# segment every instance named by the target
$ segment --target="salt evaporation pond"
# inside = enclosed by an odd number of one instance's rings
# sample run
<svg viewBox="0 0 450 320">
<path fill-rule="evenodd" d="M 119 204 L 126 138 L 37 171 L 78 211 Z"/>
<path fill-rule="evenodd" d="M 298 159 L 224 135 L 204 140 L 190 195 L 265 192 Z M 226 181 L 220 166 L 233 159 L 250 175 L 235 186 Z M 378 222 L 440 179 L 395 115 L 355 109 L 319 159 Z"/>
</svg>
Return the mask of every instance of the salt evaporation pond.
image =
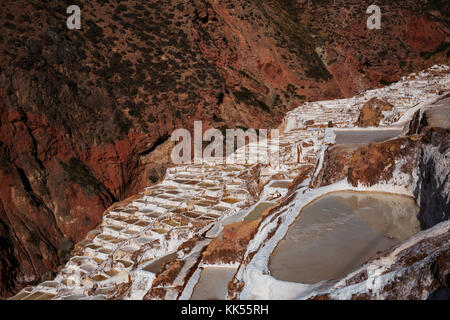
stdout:
<svg viewBox="0 0 450 320">
<path fill-rule="evenodd" d="M 260 218 L 265 210 L 273 207 L 274 205 L 275 207 L 275 203 L 271 202 L 260 202 L 244 219 L 244 221 L 252 221 Z"/>
<path fill-rule="evenodd" d="M 228 292 L 228 284 L 232 279 L 237 270 L 237 267 L 217 266 L 218 267 L 208 266 L 201 271 L 199 280 L 195 287 L 191 296 L 191 300 L 225 300 Z"/>
<path fill-rule="evenodd" d="M 349 144 L 364 145 L 375 142 L 380 142 L 396 137 L 403 131 L 399 129 L 395 129 L 393 130 L 335 130 L 336 138 L 336 144 Z"/>
<path fill-rule="evenodd" d="M 379 252 L 390 248 L 420 231 L 420 224 L 417 218 L 419 210 L 413 199 L 398 195 L 379 193 L 345 192 L 336 192 L 318 199 L 304 208 L 297 219 L 290 227 L 284 239 L 280 241 L 273 253 L 269 262 L 269 268 L 272 276 L 280 280 L 310 284 L 325 280 L 338 279 L 355 270 L 369 259 L 375 256 Z"/>
</svg>

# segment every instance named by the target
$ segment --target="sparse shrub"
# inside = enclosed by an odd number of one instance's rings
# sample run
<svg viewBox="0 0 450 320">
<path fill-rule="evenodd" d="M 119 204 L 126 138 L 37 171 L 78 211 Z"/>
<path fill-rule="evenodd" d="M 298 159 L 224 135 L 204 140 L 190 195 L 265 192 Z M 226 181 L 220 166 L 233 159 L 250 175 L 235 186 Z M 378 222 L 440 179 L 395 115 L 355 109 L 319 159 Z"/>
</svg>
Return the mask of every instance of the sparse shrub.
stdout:
<svg viewBox="0 0 450 320">
<path fill-rule="evenodd" d="M 4 27 L 5 27 L 11 30 L 15 30 L 16 28 L 16 26 L 12 23 L 8 21 L 4 23 Z"/>
<path fill-rule="evenodd" d="M 126 117 L 120 109 L 116 109 L 114 113 L 114 123 L 116 124 L 120 131 L 121 135 L 127 135 L 132 125 L 131 121 Z"/>
<path fill-rule="evenodd" d="M 71 157 L 67 163 L 60 161 L 61 165 L 68 175 L 71 182 L 75 183 L 80 185 L 84 191 L 85 191 L 89 194 L 95 194 L 101 191 L 102 187 L 101 183 L 95 178 L 91 171 L 79 158 Z"/>
<path fill-rule="evenodd" d="M 256 106 L 267 112 L 270 112 L 270 107 L 264 102 L 258 99 L 255 93 L 244 87 L 242 87 L 239 89 L 241 90 L 233 91 L 233 95 L 234 95 L 240 104 L 242 102 L 248 105 Z"/>
<path fill-rule="evenodd" d="M 85 35 L 91 42 L 95 44 L 99 42 L 104 37 L 102 28 L 98 27 L 92 20 L 88 20 L 87 25 L 88 23 L 88 29 Z"/>
</svg>

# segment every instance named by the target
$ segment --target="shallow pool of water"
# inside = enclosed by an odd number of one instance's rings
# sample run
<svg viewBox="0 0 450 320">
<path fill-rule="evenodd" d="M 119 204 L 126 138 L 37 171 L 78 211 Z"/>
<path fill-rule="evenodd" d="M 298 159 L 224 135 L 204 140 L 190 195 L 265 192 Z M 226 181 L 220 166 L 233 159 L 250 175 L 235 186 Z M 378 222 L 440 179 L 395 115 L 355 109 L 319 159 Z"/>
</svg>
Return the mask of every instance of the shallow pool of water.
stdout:
<svg viewBox="0 0 450 320">
<path fill-rule="evenodd" d="M 335 132 L 336 134 L 336 144 L 368 144 L 374 142 L 381 142 L 398 136 L 403 130 L 339 130 Z"/>
<path fill-rule="evenodd" d="M 232 279 L 236 272 L 237 268 L 233 267 L 206 267 L 200 272 L 200 277 L 198 282 L 194 288 L 191 298 L 191 300 L 225 300 L 228 292 L 228 284 Z"/>
<path fill-rule="evenodd" d="M 276 203 L 268 202 L 260 202 L 244 219 L 244 221 L 252 221 L 260 218 L 262 214 L 265 210 L 274 206 L 275 204 Z"/>
<path fill-rule="evenodd" d="M 281 188 L 288 189 L 291 183 L 291 181 L 286 181 L 278 180 L 280 181 L 276 181 L 271 184 L 270 187 L 275 188 Z"/>
<path fill-rule="evenodd" d="M 280 241 L 273 253 L 269 262 L 269 269 L 275 278 L 282 280 L 312 284 L 322 280 L 338 279 L 353 271 L 378 253 L 388 249 L 418 232 L 420 227 L 417 217 L 419 210 L 413 199 L 397 195 L 376 193 L 337 192 L 325 196 L 315 201 L 303 209 L 296 221 L 291 225 L 284 239 Z"/>
</svg>

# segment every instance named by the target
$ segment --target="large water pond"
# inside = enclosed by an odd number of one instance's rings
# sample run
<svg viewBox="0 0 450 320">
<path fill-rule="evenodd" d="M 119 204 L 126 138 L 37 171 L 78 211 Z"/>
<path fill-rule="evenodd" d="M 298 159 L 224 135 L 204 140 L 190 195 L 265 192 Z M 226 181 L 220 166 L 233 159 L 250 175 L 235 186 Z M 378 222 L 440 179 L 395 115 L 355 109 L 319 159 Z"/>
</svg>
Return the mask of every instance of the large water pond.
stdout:
<svg viewBox="0 0 450 320">
<path fill-rule="evenodd" d="M 356 269 L 369 259 L 381 252 L 390 248 L 413 235 L 421 229 L 417 217 L 419 210 L 413 199 L 398 195 L 378 193 L 337 192 L 325 196 L 313 202 L 304 208 L 297 219 L 290 227 L 284 239 L 280 242 L 270 258 L 269 267 L 272 276 L 281 280 L 311 284 L 323 280 L 339 279 Z"/>
</svg>

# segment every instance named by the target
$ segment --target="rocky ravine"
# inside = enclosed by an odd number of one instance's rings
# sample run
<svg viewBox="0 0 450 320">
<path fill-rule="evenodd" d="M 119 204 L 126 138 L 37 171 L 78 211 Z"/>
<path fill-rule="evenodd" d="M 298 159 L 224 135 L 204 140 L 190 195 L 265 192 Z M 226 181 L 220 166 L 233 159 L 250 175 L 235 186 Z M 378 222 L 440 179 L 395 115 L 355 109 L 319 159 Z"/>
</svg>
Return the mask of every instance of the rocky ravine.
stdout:
<svg viewBox="0 0 450 320">
<path fill-rule="evenodd" d="M 360 282 L 364 288 L 372 288 L 365 282 L 377 279 L 378 273 L 358 277 L 333 288 L 321 288 L 277 281 L 268 274 L 267 263 L 271 251 L 305 204 L 325 193 L 337 190 L 389 191 L 416 197 L 423 210 L 421 216 L 425 228 L 442 220 L 447 216 L 431 214 L 437 212 L 448 213 L 448 121 L 449 66 L 436 66 L 426 71 L 411 75 L 388 87 L 367 91 L 353 98 L 307 103 L 288 113 L 280 128 L 284 131 L 279 142 L 281 159 L 279 166 L 255 164 L 235 165 L 221 165 L 209 160 L 202 164 L 171 167 L 162 182 L 112 207 L 104 213 L 102 224 L 76 245 L 69 262 L 62 268 L 54 280 L 23 289 L 14 299 L 189 299 L 204 267 L 228 265 L 239 268 L 229 287 L 229 298 L 350 298 L 352 295 L 337 295 L 338 290 Z M 420 292 L 402 290 L 411 298 L 424 297 L 441 286 L 445 287 L 445 256 L 440 257 L 446 246 L 447 225 L 444 223 L 417 235 L 394 250 L 389 261 L 402 256 L 409 274 L 402 278 L 396 270 L 405 265 L 400 263 L 385 265 L 389 279 L 394 279 L 400 287 L 412 279 L 411 275 L 419 269 L 427 279 Z M 401 137 L 364 146 L 352 145 L 336 145 L 336 133 L 346 128 L 352 128 L 362 118 L 362 114 L 373 114 L 378 125 L 393 128 L 405 128 Z M 354 291 L 356 298 L 386 298 L 382 290 L 370 293 L 361 289 Z M 379 113 L 374 98 L 392 106 Z M 408 249 L 425 248 L 419 256 L 410 256 Z M 260 214 L 248 219 L 263 202 L 271 205 L 260 210 Z M 426 273 L 428 264 L 432 264 L 438 279 Z M 250 144 L 250 156 L 255 156 L 259 146 Z M 386 129 L 373 127 L 365 130 L 375 133 Z M 437 207 L 432 210 L 427 206 L 431 202 Z M 409 264 L 417 262 L 411 270 Z M 392 298 L 401 297 L 392 293 Z"/>
</svg>

